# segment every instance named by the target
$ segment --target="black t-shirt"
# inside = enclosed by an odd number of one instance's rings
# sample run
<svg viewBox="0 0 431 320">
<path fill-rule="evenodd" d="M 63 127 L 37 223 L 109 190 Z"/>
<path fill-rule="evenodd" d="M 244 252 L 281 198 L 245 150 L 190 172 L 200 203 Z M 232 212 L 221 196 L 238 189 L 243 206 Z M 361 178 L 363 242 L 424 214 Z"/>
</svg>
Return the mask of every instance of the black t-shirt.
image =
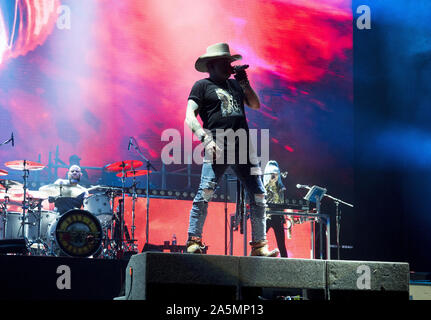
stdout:
<svg viewBox="0 0 431 320">
<path fill-rule="evenodd" d="M 231 129 L 235 131 L 239 129 L 245 129 L 248 133 L 248 126 L 244 109 L 244 93 L 238 82 L 233 79 L 229 79 L 225 82 L 221 83 L 217 83 L 212 80 L 207 78 L 197 81 L 192 87 L 189 98 L 195 101 L 199 107 L 199 115 L 203 122 L 203 128 L 210 130 L 214 136 L 217 129 Z"/>
</svg>

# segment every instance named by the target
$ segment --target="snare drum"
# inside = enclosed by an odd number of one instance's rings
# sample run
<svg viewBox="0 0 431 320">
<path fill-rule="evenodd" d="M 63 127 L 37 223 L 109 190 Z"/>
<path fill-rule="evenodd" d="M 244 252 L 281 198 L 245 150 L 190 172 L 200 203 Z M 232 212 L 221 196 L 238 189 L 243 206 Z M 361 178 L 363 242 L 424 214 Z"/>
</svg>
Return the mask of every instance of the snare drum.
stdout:
<svg viewBox="0 0 431 320">
<path fill-rule="evenodd" d="M 110 198 L 105 194 L 94 194 L 85 199 L 83 203 L 84 205 L 84 210 L 88 211 L 97 217 L 103 225 L 109 224 L 111 222 L 113 215 L 111 209 Z"/>
<path fill-rule="evenodd" d="M 102 239 L 103 235 L 101 225 L 98 219 L 89 212 L 84 210 L 72 209 L 57 218 L 55 222 L 49 227 L 48 238 L 48 242 L 52 253 L 57 256 L 86 257 L 94 256 L 101 251 Z"/>
</svg>

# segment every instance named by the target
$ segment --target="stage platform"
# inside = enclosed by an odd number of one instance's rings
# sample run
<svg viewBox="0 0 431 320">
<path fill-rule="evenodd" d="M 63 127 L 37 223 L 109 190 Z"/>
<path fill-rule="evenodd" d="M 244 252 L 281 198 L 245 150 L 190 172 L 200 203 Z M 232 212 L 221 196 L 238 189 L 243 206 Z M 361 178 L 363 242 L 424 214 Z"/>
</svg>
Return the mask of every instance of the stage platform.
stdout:
<svg viewBox="0 0 431 320">
<path fill-rule="evenodd" d="M 210 255 L 196 255 L 177 253 L 146 252 L 131 256 L 129 260 L 113 260 L 81 258 L 11 255 L 0 255 L 0 300 L 111 300 L 190 301 L 190 296 L 196 301 L 203 302 L 253 300 L 271 300 L 289 297 L 304 300 L 334 300 L 377 299 L 409 300 L 409 263 L 388 262 L 319 260 L 253 257 Z"/>
<path fill-rule="evenodd" d="M 195 301 L 208 302 L 222 300 L 230 301 L 249 300 L 271 300 L 287 298 L 297 298 L 303 300 L 337 300 L 376 299 L 409 300 L 409 263 L 396 262 L 320 260 L 232 256 L 145 252 L 132 256 L 127 266 L 125 277 L 125 295 L 115 298 L 119 300 L 147 300 L 190 301 L 190 296 Z"/>
</svg>

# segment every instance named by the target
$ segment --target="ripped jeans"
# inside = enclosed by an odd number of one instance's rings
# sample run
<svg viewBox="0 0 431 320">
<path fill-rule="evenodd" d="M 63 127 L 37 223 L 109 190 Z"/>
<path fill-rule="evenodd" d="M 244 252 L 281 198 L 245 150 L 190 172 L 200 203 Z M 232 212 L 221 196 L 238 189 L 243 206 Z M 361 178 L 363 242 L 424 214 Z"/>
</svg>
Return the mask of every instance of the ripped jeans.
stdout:
<svg viewBox="0 0 431 320">
<path fill-rule="evenodd" d="M 198 191 L 194 199 L 192 209 L 190 210 L 188 236 L 202 237 L 203 227 L 207 216 L 208 202 L 211 201 L 213 194 L 219 181 L 228 167 L 231 166 L 237 177 L 240 180 L 249 196 L 250 202 L 251 233 L 253 242 L 267 239 L 266 238 L 265 200 L 265 189 L 260 175 L 251 175 L 250 170 L 253 166 L 250 164 L 213 164 L 208 162 L 204 162 L 202 168 L 201 179 Z"/>
</svg>

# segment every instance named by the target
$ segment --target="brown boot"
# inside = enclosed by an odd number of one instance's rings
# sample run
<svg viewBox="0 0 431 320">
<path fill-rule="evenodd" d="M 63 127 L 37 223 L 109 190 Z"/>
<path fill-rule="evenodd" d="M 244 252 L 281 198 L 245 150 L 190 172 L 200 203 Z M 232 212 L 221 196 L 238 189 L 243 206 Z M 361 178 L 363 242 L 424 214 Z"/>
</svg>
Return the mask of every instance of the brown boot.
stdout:
<svg viewBox="0 0 431 320">
<path fill-rule="evenodd" d="M 187 242 L 186 245 L 187 249 L 187 253 L 195 253 L 202 254 L 204 249 L 205 249 L 205 245 L 202 242 L 202 238 L 198 237 L 190 237 Z"/>
<path fill-rule="evenodd" d="M 260 241 L 252 242 L 248 243 L 251 245 L 252 249 L 250 255 L 251 256 L 258 256 L 271 257 L 275 257 L 279 254 L 279 250 L 275 249 L 271 251 L 268 250 L 268 241 L 266 240 L 262 240 Z"/>
</svg>

